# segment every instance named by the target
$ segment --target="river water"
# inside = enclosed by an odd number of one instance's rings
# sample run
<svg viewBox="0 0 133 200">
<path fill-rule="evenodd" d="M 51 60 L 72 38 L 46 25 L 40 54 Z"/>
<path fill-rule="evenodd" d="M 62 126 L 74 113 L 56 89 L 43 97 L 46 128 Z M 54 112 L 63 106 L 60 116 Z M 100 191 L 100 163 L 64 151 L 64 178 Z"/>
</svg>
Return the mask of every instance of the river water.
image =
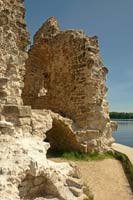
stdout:
<svg viewBox="0 0 133 200">
<path fill-rule="evenodd" d="M 118 127 L 117 132 L 116 130 L 113 134 L 113 138 L 114 137 L 117 143 L 123 144 L 128 146 L 133 147 L 133 120 L 114 120 L 117 121 L 118 125 Z"/>
</svg>

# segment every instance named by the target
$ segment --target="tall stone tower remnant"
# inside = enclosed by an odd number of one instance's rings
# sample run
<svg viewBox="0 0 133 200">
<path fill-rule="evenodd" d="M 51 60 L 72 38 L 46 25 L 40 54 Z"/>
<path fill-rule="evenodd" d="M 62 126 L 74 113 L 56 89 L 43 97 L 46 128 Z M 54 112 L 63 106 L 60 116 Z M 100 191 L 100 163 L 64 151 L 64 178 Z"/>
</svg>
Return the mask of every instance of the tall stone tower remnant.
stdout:
<svg viewBox="0 0 133 200">
<path fill-rule="evenodd" d="M 86 152 L 95 150 L 98 151 L 104 151 L 110 148 L 112 141 L 113 143 L 111 121 L 110 123 L 108 104 L 106 98 L 107 89 L 105 81 L 108 70 L 103 64 L 99 52 L 98 40 L 97 36 L 90 37 L 85 35 L 83 31 L 71 30 L 61 31 L 55 17 L 52 17 L 46 21 L 34 36 L 34 41 L 29 52 L 29 57 L 26 63 L 26 71 L 23 94 L 24 103 L 38 109 L 49 109 L 63 117 L 62 119 L 54 115 L 53 129 L 52 129 L 47 133 L 47 137 L 51 144 L 51 148 L 55 149 L 78 150 Z M 68 122 L 67 117 L 72 122 Z"/>
</svg>

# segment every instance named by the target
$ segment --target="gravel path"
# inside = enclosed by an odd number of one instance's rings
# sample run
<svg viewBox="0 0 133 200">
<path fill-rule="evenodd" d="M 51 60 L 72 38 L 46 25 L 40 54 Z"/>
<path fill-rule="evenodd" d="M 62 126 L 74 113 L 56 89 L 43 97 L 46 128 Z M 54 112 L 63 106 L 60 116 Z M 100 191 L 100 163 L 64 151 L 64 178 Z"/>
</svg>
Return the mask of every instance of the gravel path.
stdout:
<svg viewBox="0 0 133 200">
<path fill-rule="evenodd" d="M 133 200 L 133 195 L 129 184 L 121 164 L 118 160 L 112 159 L 104 159 L 106 160 L 98 161 L 93 161 L 89 162 L 83 161 L 75 161 L 76 165 L 80 168 L 83 180 L 86 184 L 88 184 L 94 196 L 94 200 Z M 58 159 L 54 159 L 54 161 L 63 161 Z"/>
</svg>

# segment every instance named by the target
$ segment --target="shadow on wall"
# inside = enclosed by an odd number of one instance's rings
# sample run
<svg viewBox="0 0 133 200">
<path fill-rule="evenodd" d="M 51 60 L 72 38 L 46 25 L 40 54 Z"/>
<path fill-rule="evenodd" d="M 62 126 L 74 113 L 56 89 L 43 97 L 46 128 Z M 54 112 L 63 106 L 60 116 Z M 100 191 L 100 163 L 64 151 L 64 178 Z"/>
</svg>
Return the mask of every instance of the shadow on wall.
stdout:
<svg viewBox="0 0 133 200">
<path fill-rule="evenodd" d="M 27 175 L 23 181 L 21 183 L 18 188 L 19 190 L 19 195 L 21 199 L 23 199 L 27 200 L 32 199 L 38 197 L 47 197 L 45 196 L 50 195 L 58 197 L 58 192 L 56 188 L 53 184 L 52 181 L 51 181 L 46 177 L 44 175 L 40 176 L 36 176 L 35 178 L 35 176 Z"/>
<path fill-rule="evenodd" d="M 64 123 L 63 123 L 59 120 L 53 119 L 53 124 L 52 129 L 51 129 L 45 133 L 46 135 L 46 139 L 43 141 L 49 142 L 51 147 L 50 149 L 52 150 L 61 151 L 59 150 L 64 151 L 79 151 L 81 149 L 80 144 L 81 143 L 78 143 L 76 138 L 74 134 L 68 126 Z"/>
</svg>

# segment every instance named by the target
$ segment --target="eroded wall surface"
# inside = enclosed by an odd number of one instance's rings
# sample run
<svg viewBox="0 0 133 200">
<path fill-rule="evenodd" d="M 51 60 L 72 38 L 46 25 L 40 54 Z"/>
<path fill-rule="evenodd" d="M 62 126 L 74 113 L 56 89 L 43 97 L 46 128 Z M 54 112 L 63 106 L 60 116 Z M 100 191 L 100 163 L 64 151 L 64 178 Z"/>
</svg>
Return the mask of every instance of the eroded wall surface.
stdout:
<svg viewBox="0 0 133 200">
<path fill-rule="evenodd" d="M 73 122 L 73 132 L 82 130 L 87 133 L 85 137 L 80 134 L 82 139 L 79 142 L 91 149 L 100 150 L 108 148 L 113 140 L 111 136 L 112 132 L 107 100 L 106 97 L 107 90 L 105 81 L 107 72 L 108 72 L 107 68 L 103 64 L 99 52 L 98 38 L 96 36 L 92 37 L 86 36 L 83 31 L 71 30 L 61 31 L 56 18 L 52 17 L 46 21 L 34 36 L 34 42 L 29 51 L 29 57 L 26 63 L 26 72 L 24 84 L 23 96 L 24 104 L 33 106 L 31 108 L 48 109 L 59 114 L 63 117 L 70 118 Z M 52 133 L 54 138 L 54 128 Z M 74 142 L 73 146 L 77 146 Z"/>
<path fill-rule="evenodd" d="M 25 71 L 25 61 L 27 57 L 27 53 L 26 50 L 28 42 L 28 36 L 24 19 L 25 8 L 24 7 L 24 0 L 0 0 L 0 200 L 27 200 L 32 199 L 36 200 L 39 199 L 44 200 L 48 199 L 55 200 L 63 199 L 76 200 L 83 200 L 87 198 L 83 191 L 84 189 L 83 185 L 79 178 L 78 170 L 66 163 L 62 164 L 52 162 L 47 160 L 46 154 L 50 144 L 42 141 L 46 138 L 45 132 L 52 128 L 52 119 L 49 111 L 45 110 L 41 111 L 36 110 L 32 111 L 30 106 L 24 106 L 21 96 L 21 92 L 23 87 L 23 78 Z"/>
<path fill-rule="evenodd" d="M 24 18 L 24 8 L 22 4 L 23 0 L 0 0 L 0 87 L 2 90 L 0 94 L 0 101 L 1 103 L 12 104 L 22 104 L 21 92 L 23 85 L 23 78 L 25 71 L 25 66 L 24 68 L 25 60 L 27 58 L 27 54 L 25 50 L 29 41 L 29 35 L 27 31 L 26 30 L 26 26 Z"/>
</svg>

